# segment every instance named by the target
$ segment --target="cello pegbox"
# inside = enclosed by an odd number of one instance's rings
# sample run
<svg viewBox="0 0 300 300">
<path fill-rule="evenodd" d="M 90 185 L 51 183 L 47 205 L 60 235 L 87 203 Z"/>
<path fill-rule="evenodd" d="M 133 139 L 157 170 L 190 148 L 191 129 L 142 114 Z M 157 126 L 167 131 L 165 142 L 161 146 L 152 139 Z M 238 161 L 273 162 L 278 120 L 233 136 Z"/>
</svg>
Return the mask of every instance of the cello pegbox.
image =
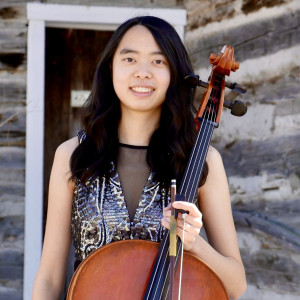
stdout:
<svg viewBox="0 0 300 300">
<path fill-rule="evenodd" d="M 240 63 L 235 61 L 234 56 L 234 51 L 233 47 L 226 45 L 225 45 L 220 53 L 217 54 L 211 53 L 209 59 L 210 64 L 214 65 L 214 70 L 220 74 L 229 76 L 231 71 L 235 72 L 238 68 L 239 70 Z"/>
</svg>

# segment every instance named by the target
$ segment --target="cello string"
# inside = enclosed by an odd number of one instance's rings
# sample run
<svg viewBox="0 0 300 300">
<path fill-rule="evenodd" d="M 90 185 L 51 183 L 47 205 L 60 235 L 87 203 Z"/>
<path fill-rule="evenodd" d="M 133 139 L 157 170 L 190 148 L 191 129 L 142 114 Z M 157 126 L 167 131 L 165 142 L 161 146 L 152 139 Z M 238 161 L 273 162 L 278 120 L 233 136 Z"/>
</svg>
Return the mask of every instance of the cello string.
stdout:
<svg viewBox="0 0 300 300">
<path fill-rule="evenodd" d="M 204 119 L 209 119 L 207 120 L 213 121 L 213 114 L 209 113 L 207 113 L 207 111 L 211 111 L 213 112 L 217 111 L 210 105 L 212 105 L 212 101 L 208 102 L 209 106 L 204 116 Z M 204 127 L 204 131 L 209 127 L 208 123 L 204 121 L 204 125 L 201 125 Z M 203 136 L 205 139 L 209 138 L 208 134 L 204 134 L 206 135 L 201 135 L 201 139 L 203 143 Z M 182 245 L 179 244 L 179 248 L 181 248 L 181 253 L 183 253 L 183 249 Z M 180 273 L 180 278 L 182 278 L 182 268 L 181 266 Z M 201 161 L 201 157 L 203 154 L 203 150 L 201 152 L 200 159 Z M 203 147 L 199 147 L 196 149 L 203 149 Z M 181 260 L 181 265 L 183 261 L 183 258 L 181 254 L 182 259 Z M 199 157 L 199 150 L 198 153 L 195 155 Z M 194 189 L 188 189 L 188 191 L 192 191 Z M 195 176 L 191 176 L 190 178 L 195 178 Z M 181 288 L 181 282 L 179 285 L 179 288 Z M 182 242 L 183 244 L 184 242 L 184 236 Z M 184 228 L 183 230 L 183 235 L 184 233 Z M 177 261 L 178 259 L 179 255 L 178 257 L 177 255 Z M 180 252 L 180 249 L 177 251 Z M 203 128 L 199 129 L 202 130 L 202 129 Z M 200 142 L 201 144 L 201 141 Z M 194 183 L 195 185 L 195 182 Z"/>
<path fill-rule="evenodd" d="M 178 245 L 179 250 L 181 248 L 182 250 L 182 247 L 180 247 L 181 245 L 181 243 L 178 243 L 179 247 Z M 165 286 L 166 282 L 166 278 L 164 278 L 164 281 L 163 286 Z M 176 262 L 177 264 L 178 258 L 178 254 L 177 257 L 176 260 L 177 258 Z M 169 291 L 169 287 L 168 285 L 167 292 Z M 199 134 L 197 138 L 199 141 Z M 162 289 L 161 291 L 162 293 L 164 289 Z M 201 126 L 203 126 L 202 123 Z M 169 271 L 169 266 L 168 269 Z M 177 252 L 178 253 L 178 249 Z M 197 145 L 197 142 L 196 143 Z"/>
<path fill-rule="evenodd" d="M 168 238 L 164 238 L 162 242 L 162 247 L 161 245 L 162 250 L 157 258 L 158 262 L 154 271 L 154 275 L 151 280 L 150 291 L 151 291 L 153 285 L 155 280 L 156 275 L 158 271 L 162 258 L 163 253 L 166 251 L 166 246 Z M 157 289 L 158 291 L 159 284 L 157 284 L 156 287 L 155 292 L 155 296 L 157 293 Z M 167 275 L 165 279 L 164 277 L 163 287 L 164 285 L 165 287 Z M 161 272 L 159 278 L 158 276 L 159 283 L 161 280 L 162 272 Z M 165 266 L 166 260 L 166 258 L 163 262 L 163 267 Z M 167 232 L 166 235 L 167 237 L 169 236 L 169 232 Z M 148 295 L 146 299 L 149 299 L 149 292 Z M 169 272 L 169 268 L 167 268 L 167 272 Z M 198 140 L 199 138 L 199 134 L 197 138 Z M 161 291 L 163 292 L 163 288 Z"/>
<path fill-rule="evenodd" d="M 212 122 L 215 120 L 216 114 L 216 105 L 213 107 L 212 105 L 216 104 L 215 98 L 216 99 L 217 99 L 216 94 L 216 89 L 217 89 L 216 85 L 215 85 L 207 104 L 208 105 L 209 105 L 208 109 L 206 109 L 203 119 L 206 119 Z M 206 156 L 206 153 L 204 153 L 205 147 L 197 147 L 198 151 L 197 156 L 201 158 L 198 159 L 201 160 Z M 198 183 L 194 181 L 197 180 L 197 176 L 190 176 L 188 181 L 192 180 L 193 181 L 192 185 L 194 188 L 196 183 L 197 185 Z M 207 138 L 209 138 L 210 137 L 206 134 L 202 135 L 201 136 L 202 141 L 199 142 L 202 143 L 203 143 L 203 139 L 205 138 L 205 143 L 207 143 Z M 208 123 L 204 121 L 205 125 L 204 131 L 207 127 L 206 125 L 210 126 L 209 125 Z M 186 189 L 192 193 L 195 189 L 193 188 L 191 189 Z M 201 152 L 200 156 L 199 154 L 199 149 Z M 191 202 L 192 201 L 195 200 L 190 198 Z M 191 194 L 188 196 L 191 197 Z"/>
<path fill-rule="evenodd" d="M 155 269 L 153 272 L 154 276 L 152 276 L 151 281 L 150 288 L 146 299 L 149 299 L 149 293 L 151 292 L 155 279 L 157 273 L 161 262 L 163 253 L 166 251 L 166 246 L 169 234 L 169 232 L 167 232 L 164 237 L 163 239 L 161 249 L 162 247 L 162 252 L 161 250 L 157 259 L 158 262 Z M 192 159 L 190 159 L 188 164 L 187 169 L 189 169 L 191 164 Z M 198 134 L 196 141 L 196 144 L 199 143 L 199 139 L 200 135 Z M 155 291 L 155 295 L 157 294 L 157 290 L 159 286 L 157 283 Z M 161 281 L 162 271 L 158 279 L 160 283 L 160 281 Z M 194 146 L 192 156 L 196 155 L 195 154 L 195 148 Z M 165 285 L 167 279 L 165 277 L 164 279 L 163 286 Z M 166 257 L 163 263 L 163 267 L 164 267 L 166 262 Z M 200 125 L 199 132 L 200 130 L 200 129 L 203 125 L 203 121 Z M 186 181 L 187 177 L 186 174 L 184 180 L 182 181 Z M 169 267 L 167 270 L 168 273 L 169 269 Z M 184 185 L 183 183 L 182 187 Z M 163 288 L 162 291 L 163 293 Z"/>
<path fill-rule="evenodd" d="M 201 139 L 198 143 L 197 141 L 198 145 L 203 144 L 203 141 L 205 140 L 204 144 L 205 143 L 207 143 L 207 138 L 209 138 L 210 137 L 206 134 L 206 130 L 209 126 L 208 122 L 204 121 L 204 120 L 208 119 L 208 120 L 212 119 L 207 111 L 210 109 L 206 109 L 203 119 L 201 123 L 200 131 L 204 131 L 204 134 L 201 135 Z M 184 178 L 186 182 L 184 183 L 188 186 L 189 185 L 195 186 L 197 178 L 197 176 L 187 176 L 188 174 L 184 174 L 186 175 L 186 177 Z M 198 157 L 198 161 L 203 160 L 204 152 L 203 154 L 204 150 L 205 147 L 197 147 L 197 153 L 193 153 L 193 156 Z M 191 192 L 186 195 L 188 199 L 188 201 L 192 201 L 195 199 L 191 199 L 191 193 L 195 192 L 194 191 L 194 188 L 190 188 L 185 190 Z M 192 166 L 192 173 L 196 173 L 197 171 L 197 167 L 200 165 L 196 163 Z M 209 100 L 208 105 L 210 105 L 210 101 Z M 201 152 L 200 154 L 199 156 L 199 152 Z"/>
<path fill-rule="evenodd" d="M 180 300 L 181 296 L 181 288 L 182 276 L 183 260 L 183 247 L 181 247 L 181 260 L 180 265 L 179 282 L 179 287 L 178 296 L 178 300 Z M 182 214 L 182 217 L 184 221 L 183 226 L 183 232 L 182 239 L 182 243 L 184 243 L 185 231 L 185 218 L 186 214 L 184 214 L 186 213 Z"/>
<path fill-rule="evenodd" d="M 166 282 L 166 280 L 168 279 L 164 278 L 163 286 L 165 286 Z M 197 139 L 199 143 L 199 139 L 200 135 L 198 134 L 196 142 L 197 145 Z M 166 242 L 164 242 L 163 247 L 164 248 L 166 246 Z M 194 153 L 193 152 L 192 157 L 195 152 L 195 148 L 193 149 Z M 155 295 L 156 293 L 158 288 L 158 284 L 156 290 Z M 162 272 L 159 278 L 159 281 L 161 276 L 162 276 Z M 169 271 L 169 267 L 168 266 L 167 272 Z M 162 293 L 164 289 L 162 289 L 161 291 Z M 189 166 L 188 166 L 187 169 L 191 167 Z M 161 258 L 162 257 L 159 257 L 159 261 Z M 203 126 L 201 122 L 201 127 Z M 187 177 L 186 175 L 185 180 Z M 193 159 L 189 160 L 192 161 L 192 160 Z M 189 164 L 190 166 L 190 161 Z M 167 239 L 166 240 L 167 242 Z M 152 283 L 153 285 L 153 282 Z"/>
<path fill-rule="evenodd" d="M 190 169 L 190 166 L 193 159 L 192 159 L 195 155 L 195 151 L 196 147 L 193 147 L 191 155 L 191 159 L 188 162 L 187 168 L 186 170 Z M 180 190 L 182 190 L 182 187 L 186 185 L 187 175 L 188 172 L 185 172 L 184 176 L 182 180 L 182 184 L 181 185 Z M 195 145 L 197 145 L 199 141 L 200 136 L 198 133 L 196 140 Z M 199 132 L 200 132 L 203 125 L 203 122 L 200 123 Z"/>
<path fill-rule="evenodd" d="M 205 125 L 204 130 L 205 131 L 207 126 L 207 122 L 204 121 L 205 119 L 212 120 L 212 117 L 207 116 L 208 112 L 207 114 L 208 109 L 206 109 L 202 118 L 202 121 L 200 125 L 199 131 L 201 131 L 203 126 L 203 122 L 204 124 L 205 122 L 204 127 Z M 192 176 L 187 177 L 188 173 L 187 171 L 183 180 L 183 185 L 181 186 L 188 185 L 191 178 L 195 178 L 194 176 L 190 177 Z M 193 151 L 194 149 L 198 148 L 197 149 L 198 153 L 194 153 L 194 150 L 192 154 L 192 156 L 200 157 L 199 156 L 199 149 L 202 152 L 200 158 L 201 160 L 203 157 L 203 147 L 194 147 Z M 201 139 L 199 144 L 201 144 L 206 135 L 201 135 Z M 211 104 L 210 97 L 211 99 L 211 95 L 210 96 L 207 104 Z M 196 164 L 194 164 L 193 168 L 197 167 L 196 166 Z M 212 94 L 214 91 L 212 88 L 211 93 Z M 190 168 L 190 164 L 189 164 L 187 168 Z M 198 143 L 197 139 L 196 141 L 197 145 Z M 191 161 L 194 159 L 191 159 L 190 162 L 191 164 Z M 199 134 L 198 137 L 200 136 Z M 186 182 L 187 180 L 187 184 Z M 187 179 L 188 178 L 190 179 Z"/>
<path fill-rule="evenodd" d="M 193 176 L 187 176 L 194 173 L 195 173 L 195 168 L 197 168 L 197 164 L 195 164 L 191 166 L 191 161 L 195 161 L 195 158 L 199 157 L 199 149 L 197 149 L 197 153 L 196 151 L 195 153 L 196 149 L 193 149 L 193 151 L 191 159 L 187 168 L 188 171 L 191 171 L 184 174 L 183 183 L 180 189 L 179 193 L 181 194 L 183 189 L 187 190 L 185 187 L 190 185 L 191 178 L 195 177 Z M 201 122 L 201 124 L 199 130 L 200 132 L 203 131 L 205 132 L 206 122 Z M 196 141 L 196 144 L 197 146 L 201 144 L 203 140 L 203 136 L 202 136 L 199 141 L 199 136 L 201 135 L 198 135 L 198 137 Z M 195 148 L 200 148 L 198 147 L 193 147 Z M 204 126 L 204 130 L 202 130 L 203 128 Z"/>
<path fill-rule="evenodd" d="M 178 244 L 179 246 L 177 253 L 181 252 L 180 251 L 181 248 L 181 251 L 183 251 L 183 247 L 182 247 L 181 243 Z M 179 256 L 178 254 L 176 261 L 176 265 L 178 262 L 178 260 Z M 168 289 L 169 291 L 169 287 L 168 285 Z M 181 241 L 184 242 L 184 241 L 185 240 Z"/>
<path fill-rule="evenodd" d="M 216 107 L 213 106 L 216 101 L 213 101 L 216 99 L 215 94 L 216 93 L 214 89 L 213 88 L 212 95 L 214 97 L 210 97 L 210 99 L 208 101 L 208 109 L 206 109 L 203 119 L 207 119 L 212 122 L 216 114 Z M 201 132 L 202 128 L 203 126 L 204 128 L 204 133 L 209 126 L 209 123 L 203 120 L 199 129 Z M 199 157 L 199 149 L 201 149 L 200 159 L 199 159 L 200 161 L 203 155 L 203 149 L 206 147 L 197 147 L 198 150 L 196 154 L 195 153 L 195 151 L 191 156 L 196 155 L 197 158 L 197 156 Z M 203 138 L 205 138 L 205 143 L 208 137 L 209 140 L 209 134 L 204 134 L 206 135 L 201 135 L 200 143 L 200 144 L 203 143 Z M 183 247 L 179 244 L 179 249 L 180 247 L 182 252 L 183 251 Z M 195 178 L 198 176 L 191 176 L 189 178 Z M 186 189 L 189 191 L 193 191 L 193 189 Z M 187 179 L 187 184 L 189 184 L 190 179 L 188 181 Z M 185 182 L 187 177 L 185 177 L 184 180 Z M 193 182 L 192 185 L 195 185 L 195 182 Z M 198 135 L 197 140 L 198 138 L 200 135 Z M 178 257 L 177 255 L 177 259 L 178 261 Z M 168 289 L 169 291 L 169 286 Z M 204 122 L 204 126 L 203 124 Z"/>
<path fill-rule="evenodd" d="M 146 299 L 149 299 L 150 293 L 152 289 L 156 276 L 157 272 L 158 272 L 159 266 L 161 262 L 163 253 L 166 249 L 166 244 L 169 237 L 169 231 L 167 231 L 162 241 L 163 244 L 162 249 L 163 249 L 159 255 L 157 259 L 158 261 L 156 268 L 154 272 L 154 276 L 152 278 L 150 288 Z M 157 294 L 157 290 L 159 285 L 157 283 L 154 296 L 155 295 Z M 166 258 L 163 263 L 163 267 L 164 266 L 166 262 Z M 159 282 L 161 277 L 161 275 L 159 278 Z M 162 276 L 162 271 L 161 274 Z"/>
<path fill-rule="evenodd" d="M 216 108 L 211 106 L 217 101 L 213 101 L 216 99 L 215 93 L 216 95 L 216 90 L 212 89 L 213 98 L 214 100 L 211 99 L 211 96 L 208 101 L 209 109 L 206 109 L 203 119 L 207 119 L 211 122 L 213 122 L 214 116 L 215 118 L 214 113 L 216 116 Z M 200 125 L 199 132 L 203 127 L 205 132 L 207 127 L 209 127 L 209 123 L 208 122 L 202 121 Z M 201 135 L 200 143 L 203 142 L 203 138 L 205 138 L 205 143 L 208 137 L 208 140 L 211 135 L 209 134 L 204 134 L 206 135 Z M 190 184 L 190 179 L 186 180 L 187 178 L 187 173 L 183 180 L 184 182 L 183 187 L 186 181 L 188 185 Z M 199 160 L 203 159 L 203 147 L 199 147 L 197 148 L 202 150 L 201 151 L 200 158 Z M 165 239 L 162 248 L 164 249 L 166 245 L 167 239 Z M 200 135 L 198 135 L 195 143 L 199 142 L 199 137 Z M 195 150 L 194 152 L 195 146 L 193 150 L 192 156 L 194 156 L 195 154 Z M 199 158 L 199 150 L 198 150 L 196 154 L 197 154 L 196 157 L 198 156 Z M 193 182 L 194 181 L 195 181 L 195 176 L 188 177 L 190 178 L 194 178 Z M 162 253 L 159 258 L 160 261 L 162 258 Z M 166 258 L 163 264 L 163 266 L 165 266 L 166 260 Z M 188 189 L 188 191 L 192 191 L 194 189 Z M 167 269 L 167 274 L 169 271 L 169 266 Z M 160 277 L 159 278 L 159 282 L 162 275 L 162 272 Z M 164 281 L 164 286 L 166 282 L 166 278 Z M 179 248 L 182 248 L 180 244 L 179 243 Z M 192 185 L 195 185 L 195 182 L 192 183 Z M 212 114 L 207 111 L 213 112 Z M 153 286 L 153 281 L 154 279 L 153 277 L 152 284 Z M 188 165 L 187 169 L 190 167 Z M 157 269 L 158 267 L 159 263 L 158 265 L 157 263 Z M 154 272 L 157 273 L 157 270 Z M 192 159 L 189 160 L 192 161 Z M 193 201 L 193 199 L 190 200 Z M 203 125 L 204 122 L 204 127 Z M 198 170 L 194 171 L 195 172 Z"/>
<path fill-rule="evenodd" d="M 177 253 L 181 253 L 180 257 L 181 257 L 180 267 L 180 271 L 179 276 L 180 276 L 179 287 L 180 291 L 179 292 L 179 298 L 180 300 L 181 291 L 181 287 L 182 273 L 183 255 L 183 247 L 182 243 L 184 243 L 185 224 L 185 223 L 186 222 L 184 221 L 183 234 L 182 241 L 179 245 Z M 203 126 L 205 129 L 209 127 L 208 123 L 204 122 L 203 121 L 204 125 Z M 177 255 L 176 259 L 176 263 L 178 263 L 179 255 Z M 210 114 L 205 114 L 208 115 L 208 119 L 211 119 L 211 117 L 209 117 Z M 205 138 L 205 140 L 208 136 L 206 133 Z M 201 151 L 201 155 L 200 156 L 203 155 L 203 151 Z M 184 219 L 185 220 L 185 216 L 183 214 L 183 217 Z M 191 194 L 191 190 L 187 190 L 190 192 Z M 199 155 L 199 151 L 196 152 L 198 152 L 198 156 Z M 194 178 L 194 176 L 190 176 L 193 178 Z M 195 181 L 192 183 L 195 184 Z M 203 142 L 203 137 L 202 140 Z"/>
<path fill-rule="evenodd" d="M 204 115 L 203 119 L 207 119 L 212 122 L 215 119 L 216 115 L 216 104 L 215 106 L 211 106 L 217 101 L 210 101 L 209 99 L 208 106 L 209 106 Z M 214 100 L 216 98 L 214 94 L 211 95 L 210 100 L 213 96 Z M 191 192 L 194 189 L 189 189 L 187 190 Z M 211 111 L 213 113 L 207 113 L 207 111 Z M 202 147 L 198 147 L 198 149 L 202 148 L 203 149 Z M 203 155 L 203 151 L 200 152 L 202 152 L 201 155 Z M 195 178 L 195 176 L 192 176 L 192 178 Z M 209 123 L 203 122 L 206 123 L 205 125 Z M 208 137 L 207 135 L 204 137 Z M 215 92 L 215 90 L 212 91 Z M 206 128 L 208 127 L 206 126 L 205 126 Z M 192 183 L 195 184 L 195 183 L 196 182 Z M 180 244 L 179 247 L 181 246 Z M 176 262 L 177 264 L 177 261 Z"/>
</svg>

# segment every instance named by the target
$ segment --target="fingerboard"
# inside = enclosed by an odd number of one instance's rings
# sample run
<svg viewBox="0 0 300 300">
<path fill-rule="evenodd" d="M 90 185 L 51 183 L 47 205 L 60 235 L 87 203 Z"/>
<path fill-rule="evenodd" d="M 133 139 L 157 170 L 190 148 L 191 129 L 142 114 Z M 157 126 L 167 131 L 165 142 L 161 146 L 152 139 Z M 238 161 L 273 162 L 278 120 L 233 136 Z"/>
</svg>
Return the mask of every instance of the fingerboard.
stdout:
<svg viewBox="0 0 300 300">
<path fill-rule="evenodd" d="M 197 196 L 197 192 L 203 168 L 207 153 L 210 143 L 215 125 L 216 124 L 203 118 L 200 126 L 195 144 L 192 150 L 187 167 L 185 170 L 182 182 L 178 190 L 178 194 L 185 196 L 185 200 L 194 204 Z M 146 292 L 143 299 L 146 300 L 163 300 L 168 299 L 170 265 L 168 252 L 169 250 L 169 231 L 166 231 L 160 245 L 159 251 L 148 285 Z M 177 254 L 175 262 L 175 269 L 177 266 L 180 255 L 182 244 L 179 238 L 177 238 Z"/>
</svg>

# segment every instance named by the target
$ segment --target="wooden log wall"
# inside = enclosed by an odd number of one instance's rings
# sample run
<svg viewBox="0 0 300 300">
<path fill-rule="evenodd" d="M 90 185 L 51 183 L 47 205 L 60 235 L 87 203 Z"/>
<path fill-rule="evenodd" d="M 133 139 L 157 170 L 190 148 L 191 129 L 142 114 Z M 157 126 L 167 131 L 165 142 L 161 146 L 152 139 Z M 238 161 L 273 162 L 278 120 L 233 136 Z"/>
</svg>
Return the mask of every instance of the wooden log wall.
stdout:
<svg viewBox="0 0 300 300">
<path fill-rule="evenodd" d="M 0 299 L 22 299 L 23 275 L 24 233 L 24 205 L 25 183 L 25 144 L 26 96 L 26 63 L 27 31 L 26 8 L 24 1 L 1 1 L 0 6 Z"/>
<path fill-rule="evenodd" d="M 241 118 L 232 116 L 229 111 L 224 110 L 220 128 L 215 131 L 213 143 L 222 154 L 229 181 L 235 221 L 242 255 L 247 273 L 248 289 L 241 299 L 298 299 L 300 294 L 300 219 L 299 215 L 300 193 L 300 137 L 299 133 L 300 123 L 300 1 L 257 1 L 251 0 L 221 1 L 196 1 L 190 0 L 184 2 L 188 13 L 188 22 L 186 38 L 186 44 L 192 57 L 195 69 L 203 80 L 209 75 L 209 64 L 207 58 L 211 52 L 217 52 L 225 43 L 234 46 L 236 60 L 242 64 L 237 73 L 232 73 L 230 79 L 247 86 L 248 92 L 242 97 L 236 93 L 227 92 L 227 100 L 241 99 L 247 103 L 248 113 Z"/>
<path fill-rule="evenodd" d="M 240 246 L 247 273 L 248 289 L 241 299 L 299 299 L 300 291 L 300 219 L 299 215 L 300 187 L 300 145 L 299 141 L 300 115 L 300 58 L 300 2 L 296 0 L 166 0 L 162 1 L 154 0 L 122 0 L 113 1 L 113 5 L 143 7 L 175 7 L 186 8 L 188 15 L 185 43 L 191 56 L 196 73 L 205 81 L 209 73 L 208 55 L 221 49 L 224 44 L 229 44 L 235 47 L 235 58 L 242 63 L 240 69 L 230 78 L 248 87 L 248 93 L 240 99 L 248 104 L 248 113 L 242 118 L 233 117 L 229 111 L 224 111 L 221 126 L 215 132 L 213 144 L 222 154 L 228 177 L 232 198 L 233 208 Z M 26 1 L 17 0 L 0 2 L 0 299 L 22 299 L 24 239 L 25 136 L 26 104 L 26 59 L 27 37 Z M 71 0 L 55 1 L 36 1 L 34 2 L 89 5 L 112 5 L 112 1 Z M 227 91 L 227 100 L 239 99 L 239 95 Z M 197 96 L 198 101 L 202 93 L 199 89 Z"/>
</svg>

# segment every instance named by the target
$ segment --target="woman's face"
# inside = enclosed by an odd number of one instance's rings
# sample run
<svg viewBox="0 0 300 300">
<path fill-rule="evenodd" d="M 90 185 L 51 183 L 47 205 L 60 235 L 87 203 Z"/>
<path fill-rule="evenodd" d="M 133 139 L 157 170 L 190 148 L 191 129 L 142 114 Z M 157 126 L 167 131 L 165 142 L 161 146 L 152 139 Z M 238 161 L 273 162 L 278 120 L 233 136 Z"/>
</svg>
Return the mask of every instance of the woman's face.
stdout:
<svg viewBox="0 0 300 300">
<path fill-rule="evenodd" d="M 166 94 L 170 81 L 170 69 L 166 58 L 162 53 L 160 48 L 154 39 L 150 31 L 145 26 L 137 25 L 127 31 L 123 37 L 114 55 L 112 65 L 112 74 L 114 89 L 120 101 L 121 109 L 122 114 L 128 112 L 155 112 L 160 113 L 162 104 L 165 100 Z"/>
</svg>

